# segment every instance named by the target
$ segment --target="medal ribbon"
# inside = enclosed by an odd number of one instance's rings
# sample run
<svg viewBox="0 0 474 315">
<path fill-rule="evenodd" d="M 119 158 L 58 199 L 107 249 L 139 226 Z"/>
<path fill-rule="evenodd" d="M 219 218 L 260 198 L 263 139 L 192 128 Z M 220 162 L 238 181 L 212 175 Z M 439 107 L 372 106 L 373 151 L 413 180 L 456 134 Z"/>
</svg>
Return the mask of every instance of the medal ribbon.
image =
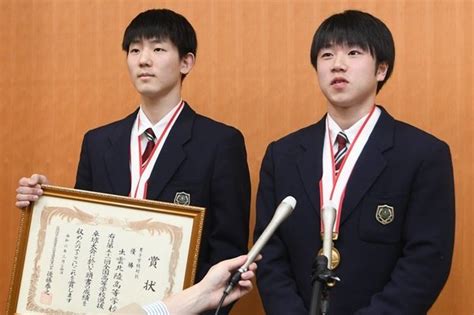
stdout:
<svg viewBox="0 0 474 315">
<path fill-rule="evenodd" d="M 323 174 L 319 183 L 320 197 L 320 204 L 321 210 L 325 207 L 332 207 L 336 209 L 336 218 L 333 231 L 337 237 L 339 230 L 340 220 L 343 201 L 344 199 L 346 186 L 355 165 L 380 115 L 380 109 L 374 106 L 363 122 L 349 148 L 342 162 L 337 177 L 335 170 L 335 165 L 333 149 L 333 142 L 330 135 L 328 120 L 326 117 L 326 132 L 323 150 Z M 325 232 L 321 214 L 321 233 Z"/>
<path fill-rule="evenodd" d="M 153 167 L 158 155 L 161 150 L 160 145 L 164 137 L 168 134 L 171 127 L 174 123 L 178 115 L 181 111 L 184 106 L 183 100 L 177 107 L 168 121 L 165 127 L 157 139 L 153 149 L 149 157 L 146 162 L 142 166 L 142 152 L 141 135 L 138 135 L 137 139 L 138 143 L 138 159 L 133 159 L 138 166 L 139 172 L 139 177 L 133 193 L 130 197 L 139 198 L 146 198 L 147 192 L 147 183 Z M 141 126 L 140 125 L 140 121 L 138 116 L 138 122 L 137 127 Z M 139 195 L 140 189 L 144 192 Z M 134 187 L 133 183 L 131 187 Z M 145 185 L 142 187 L 140 186 Z"/>
</svg>

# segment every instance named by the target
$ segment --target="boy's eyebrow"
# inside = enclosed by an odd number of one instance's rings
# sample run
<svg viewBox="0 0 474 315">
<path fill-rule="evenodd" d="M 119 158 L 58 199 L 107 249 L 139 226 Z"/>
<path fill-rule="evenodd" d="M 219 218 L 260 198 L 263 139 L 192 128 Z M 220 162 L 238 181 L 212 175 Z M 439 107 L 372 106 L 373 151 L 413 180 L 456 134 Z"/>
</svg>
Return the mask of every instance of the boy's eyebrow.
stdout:
<svg viewBox="0 0 474 315">
<path fill-rule="evenodd" d="M 164 40 L 156 38 L 155 36 L 154 38 L 148 39 L 147 40 L 153 43 L 163 43 L 164 41 Z M 136 38 L 131 41 L 131 44 L 134 44 L 142 42 L 145 39 L 143 38 Z"/>
<path fill-rule="evenodd" d="M 163 43 L 164 41 L 163 39 L 159 39 L 155 37 L 148 40 L 153 43 Z"/>
<path fill-rule="evenodd" d="M 343 47 L 352 48 L 356 47 L 366 51 L 370 50 L 362 44 L 356 43 L 347 42 L 339 43 L 335 43 L 331 42 L 327 44 L 322 46 L 320 49 L 320 50 L 325 49 L 330 49 L 336 47 Z"/>
</svg>

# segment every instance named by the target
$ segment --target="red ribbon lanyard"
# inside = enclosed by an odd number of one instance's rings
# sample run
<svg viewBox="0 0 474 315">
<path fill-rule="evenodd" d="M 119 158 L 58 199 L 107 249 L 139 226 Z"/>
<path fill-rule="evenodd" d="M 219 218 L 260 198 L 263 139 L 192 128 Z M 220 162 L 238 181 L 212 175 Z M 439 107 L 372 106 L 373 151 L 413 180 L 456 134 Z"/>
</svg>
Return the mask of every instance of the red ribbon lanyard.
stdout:
<svg viewBox="0 0 474 315">
<path fill-rule="evenodd" d="M 177 108 L 176 108 L 168 122 L 158 138 L 150 155 L 146 162 L 142 165 L 142 151 L 140 135 L 138 135 L 139 155 L 139 160 L 140 166 L 139 171 L 140 169 L 139 179 L 137 183 L 133 197 L 136 198 L 139 186 L 142 179 L 142 176 L 145 170 L 148 166 L 150 162 L 153 158 L 156 151 L 165 135 L 171 126 L 174 122 L 178 114 L 184 105 L 184 101 L 183 100 Z M 147 183 L 145 183 L 144 197 L 146 197 L 147 191 Z M 140 125 L 140 120 L 137 124 Z"/>
</svg>

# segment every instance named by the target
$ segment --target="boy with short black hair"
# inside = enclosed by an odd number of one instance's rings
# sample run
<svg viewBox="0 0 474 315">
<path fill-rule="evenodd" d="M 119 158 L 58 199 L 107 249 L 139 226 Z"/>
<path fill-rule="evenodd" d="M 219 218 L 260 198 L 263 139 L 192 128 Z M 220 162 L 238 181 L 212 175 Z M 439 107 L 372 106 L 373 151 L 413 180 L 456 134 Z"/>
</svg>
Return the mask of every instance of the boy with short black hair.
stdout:
<svg viewBox="0 0 474 315">
<path fill-rule="evenodd" d="M 153 9 L 141 13 L 135 17 L 125 31 L 122 47 L 127 54 L 127 62 L 130 78 L 141 98 L 141 103 L 138 109 L 126 118 L 87 132 L 84 137 L 77 174 L 75 188 L 99 192 L 205 207 L 206 212 L 198 263 L 196 281 L 200 280 L 214 263 L 247 253 L 250 198 L 250 181 L 243 135 L 238 130 L 198 114 L 180 97 L 183 78 L 190 72 L 195 62 L 197 42 L 193 27 L 183 16 L 167 9 Z M 25 207 L 43 193 L 39 184 L 48 183 L 44 175 L 34 175 L 29 178 L 21 178 L 16 206 Z"/>
<path fill-rule="evenodd" d="M 334 249 L 332 255 L 334 273 L 342 279 L 329 292 L 329 315 L 359 314 L 426 314 L 441 290 L 449 274 L 453 249 L 454 231 L 454 190 L 451 158 L 448 145 L 423 131 L 392 118 L 383 107 L 375 105 L 376 95 L 393 71 L 395 52 L 392 36 L 385 24 L 370 14 L 358 11 L 346 11 L 330 17 L 323 22 L 314 35 L 311 51 L 311 61 L 317 73 L 320 88 L 327 100 L 327 115 L 317 123 L 293 133 L 269 145 L 262 163 L 257 200 L 257 215 L 255 233 L 256 240 L 272 218 L 276 206 L 286 195 L 293 195 L 297 200 L 297 208 L 262 250 L 263 257 L 257 273 L 257 283 L 266 313 L 274 315 L 307 315 L 310 308 L 312 287 L 311 278 L 313 262 L 322 246 L 321 236 L 324 228 L 320 212 L 324 208 L 334 209 L 336 216 L 333 232 Z"/>
</svg>

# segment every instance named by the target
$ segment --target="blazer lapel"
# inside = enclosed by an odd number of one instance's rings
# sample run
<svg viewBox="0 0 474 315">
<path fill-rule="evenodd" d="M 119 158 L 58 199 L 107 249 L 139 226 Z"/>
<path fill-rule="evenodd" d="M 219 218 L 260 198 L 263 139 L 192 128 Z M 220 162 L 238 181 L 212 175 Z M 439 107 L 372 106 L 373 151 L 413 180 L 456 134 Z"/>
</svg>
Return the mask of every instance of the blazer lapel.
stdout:
<svg viewBox="0 0 474 315">
<path fill-rule="evenodd" d="M 185 151 L 183 150 L 183 146 L 191 137 L 193 124 L 196 114 L 186 102 L 184 107 L 171 130 L 159 155 L 148 181 L 148 186 L 147 199 L 151 199 L 156 200 L 162 191 L 186 157 Z"/>
<path fill-rule="evenodd" d="M 382 108 L 382 112 L 376 125 L 357 161 L 347 185 L 343 205 L 341 216 L 341 224 L 345 221 L 358 204 L 380 174 L 386 166 L 386 161 L 382 153 L 393 146 L 394 126 L 394 119 Z"/>
<path fill-rule="evenodd" d="M 104 156 L 105 161 L 105 165 L 112 189 L 112 193 L 119 195 L 127 196 L 129 195 L 131 183 L 129 162 L 130 158 L 130 141 L 131 133 L 138 111 L 137 109 L 136 111 L 119 122 L 114 133 L 109 137 L 110 147 Z"/>
<path fill-rule="evenodd" d="M 322 173 L 322 151 L 324 142 L 325 126 L 325 115 L 318 123 L 309 128 L 308 132 L 301 136 L 300 143 L 303 151 L 297 162 L 297 166 L 307 195 L 317 215 L 319 216 L 320 210 L 319 187 L 319 183 Z"/>
</svg>

